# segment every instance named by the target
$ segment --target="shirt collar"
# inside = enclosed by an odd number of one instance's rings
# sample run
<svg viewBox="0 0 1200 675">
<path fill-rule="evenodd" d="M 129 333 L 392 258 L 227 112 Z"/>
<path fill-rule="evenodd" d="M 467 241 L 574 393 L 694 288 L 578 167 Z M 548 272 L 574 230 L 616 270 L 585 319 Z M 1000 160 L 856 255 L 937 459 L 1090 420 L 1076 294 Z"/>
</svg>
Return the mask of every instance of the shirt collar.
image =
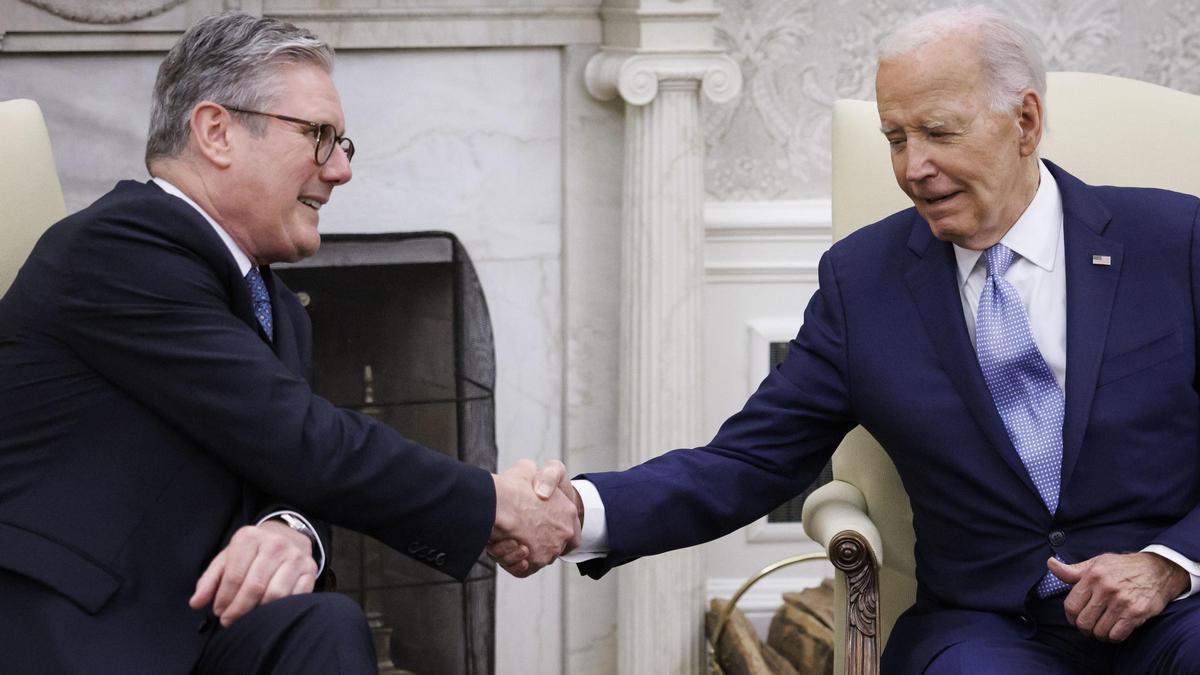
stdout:
<svg viewBox="0 0 1200 675">
<path fill-rule="evenodd" d="M 1000 241 L 1019 256 L 1048 272 L 1053 272 L 1062 228 L 1063 218 L 1061 194 L 1056 182 L 1044 163 L 1039 160 L 1040 183 L 1033 199 L 1025 211 Z M 959 275 L 959 286 L 963 285 L 984 252 L 964 248 L 955 244 L 954 249 Z"/>
<path fill-rule="evenodd" d="M 248 256 L 238 245 L 223 227 L 222 227 L 206 212 L 195 202 L 178 188 L 163 178 L 157 177 L 152 177 L 152 181 L 167 193 L 179 198 L 199 212 L 215 231 L 232 255 L 238 266 L 242 276 L 246 275 L 253 266 Z"/>
</svg>

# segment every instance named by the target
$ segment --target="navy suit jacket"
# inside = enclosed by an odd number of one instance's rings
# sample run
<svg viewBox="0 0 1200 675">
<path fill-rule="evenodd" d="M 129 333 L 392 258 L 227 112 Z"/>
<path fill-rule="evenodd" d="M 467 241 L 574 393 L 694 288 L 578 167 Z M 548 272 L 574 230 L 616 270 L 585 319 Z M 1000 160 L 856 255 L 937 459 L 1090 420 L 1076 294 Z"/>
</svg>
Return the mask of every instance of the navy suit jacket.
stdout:
<svg viewBox="0 0 1200 675">
<path fill-rule="evenodd" d="M 875 436 L 894 461 L 912 503 L 918 591 L 916 606 L 898 621 L 885 657 L 886 672 L 920 671 L 933 655 L 1001 615 L 1017 616 L 1054 552 L 1073 563 L 1105 552 L 1135 551 L 1156 542 L 1200 560 L 1200 439 L 1196 371 L 1200 244 L 1197 240 L 1198 199 L 1161 190 L 1088 186 L 1047 162 L 1062 192 L 1067 295 L 1067 361 L 1062 488 L 1057 514 L 1048 513 L 1010 441 L 984 381 L 963 318 L 952 246 L 933 237 L 927 223 L 911 208 L 858 231 L 832 246 L 819 265 L 820 284 L 786 359 L 705 447 L 674 451 L 623 472 L 590 474 L 605 504 L 611 554 L 580 566 L 591 577 L 632 559 L 713 539 L 760 517 L 810 484 L 848 430 L 859 423 Z M 1067 535 L 1062 545 L 1052 546 L 1047 535 L 1058 529 Z M 1111 265 L 1093 265 L 1092 255 L 1110 256 Z"/>
<path fill-rule="evenodd" d="M 41 239 L 0 304 L 0 670 L 20 672 L 188 672 L 202 649 L 214 622 L 186 605 L 199 575 L 235 532 L 281 502 L 317 518 L 360 530 L 457 578 L 465 577 L 482 551 L 494 521 L 495 490 L 489 474 L 412 443 L 387 426 L 316 397 L 309 386 L 311 326 L 296 297 L 268 273 L 274 314 L 274 344 L 267 344 L 255 319 L 248 288 L 228 250 L 199 212 L 154 185 L 126 181 L 89 207 L 52 226 Z"/>
</svg>

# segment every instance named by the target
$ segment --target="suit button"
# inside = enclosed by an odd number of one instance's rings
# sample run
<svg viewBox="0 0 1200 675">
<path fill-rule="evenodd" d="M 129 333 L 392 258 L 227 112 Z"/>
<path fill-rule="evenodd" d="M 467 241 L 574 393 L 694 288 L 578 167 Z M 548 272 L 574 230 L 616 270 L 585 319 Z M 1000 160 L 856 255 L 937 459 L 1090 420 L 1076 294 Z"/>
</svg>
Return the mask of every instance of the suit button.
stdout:
<svg viewBox="0 0 1200 675">
<path fill-rule="evenodd" d="M 1051 546 L 1056 547 L 1062 546 L 1066 540 L 1066 534 L 1061 530 L 1054 530 L 1049 535 L 1048 539 Z"/>
</svg>

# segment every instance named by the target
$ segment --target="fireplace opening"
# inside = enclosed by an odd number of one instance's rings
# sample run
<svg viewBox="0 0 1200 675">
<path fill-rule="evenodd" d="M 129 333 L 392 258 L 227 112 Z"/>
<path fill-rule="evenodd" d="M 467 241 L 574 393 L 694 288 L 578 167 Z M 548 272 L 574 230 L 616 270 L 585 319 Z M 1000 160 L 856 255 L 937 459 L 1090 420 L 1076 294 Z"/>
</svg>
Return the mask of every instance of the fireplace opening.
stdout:
<svg viewBox="0 0 1200 675">
<path fill-rule="evenodd" d="M 326 235 L 318 254 L 299 263 L 273 266 L 273 270 L 301 298 L 313 325 L 313 382 L 315 391 L 337 405 L 369 414 L 427 447 L 494 472 L 496 468 L 494 409 L 494 348 L 486 302 L 469 256 L 455 236 L 440 231 L 374 235 Z M 462 583 L 356 532 L 335 527 L 331 565 L 337 575 L 338 589 L 361 603 L 374 632 L 381 673 L 411 672 L 423 675 L 483 675 L 494 670 L 495 565 L 483 555 Z"/>
</svg>

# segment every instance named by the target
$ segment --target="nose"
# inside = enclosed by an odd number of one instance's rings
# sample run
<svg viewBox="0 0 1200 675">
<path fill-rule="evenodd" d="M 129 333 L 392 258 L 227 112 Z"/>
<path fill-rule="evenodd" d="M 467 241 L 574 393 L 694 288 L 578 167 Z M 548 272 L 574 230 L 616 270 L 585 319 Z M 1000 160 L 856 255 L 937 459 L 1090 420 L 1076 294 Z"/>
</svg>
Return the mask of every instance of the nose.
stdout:
<svg viewBox="0 0 1200 675">
<path fill-rule="evenodd" d="M 906 142 L 904 157 L 905 161 L 905 178 L 910 183 L 918 182 L 936 174 L 937 170 L 932 158 L 928 144 L 920 139 L 911 139 Z"/>
<path fill-rule="evenodd" d="M 340 185 L 349 182 L 352 177 L 352 171 L 350 162 L 344 150 L 340 145 L 335 145 L 334 150 L 328 161 L 321 167 L 320 176 L 322 181 L 336 185 Z"/>
</svg>

